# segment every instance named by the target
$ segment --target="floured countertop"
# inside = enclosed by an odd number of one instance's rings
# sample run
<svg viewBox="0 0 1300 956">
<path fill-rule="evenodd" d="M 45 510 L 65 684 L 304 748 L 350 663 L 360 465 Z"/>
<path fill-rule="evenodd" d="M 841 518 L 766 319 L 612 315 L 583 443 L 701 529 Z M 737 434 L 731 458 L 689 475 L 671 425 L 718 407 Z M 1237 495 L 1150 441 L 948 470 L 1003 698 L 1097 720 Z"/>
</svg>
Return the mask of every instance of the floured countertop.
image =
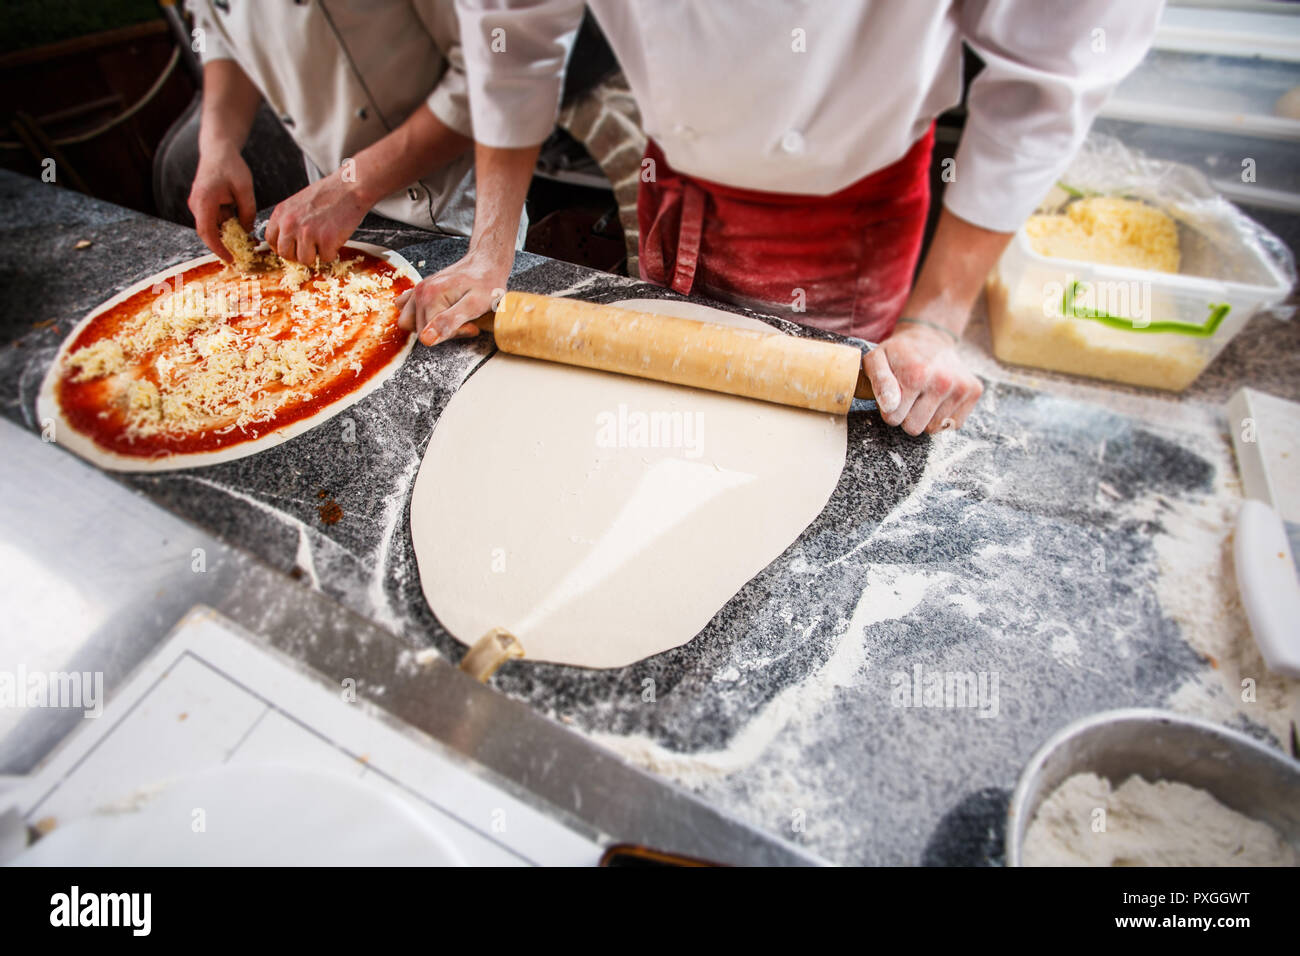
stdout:
<svg viewBox="0 0 1300 956">
<path fill-rule="evenodd" d="M 627 668 L 599 672 L 515 661 L 498 673 L 493 686 L 702 794 L 727 811 L 836 861 L 863 863 L 985 863 L 999 860 L 1007 799 L 1023 764 L 1045 738 L 1073 719 L 1114 706 L 1162 706 L 1212 716 L 1278 745 L 1286 732 L 1283 683 L 1265 672 L 1248 638 L 1225 544 L 1240 496 L 1215 383 L 1248 384 L 1285 395 L 1298 389 L 1296 327 L 1257 317 L 1242 335 L 1258 349 L 1222 359 L 1186 400 L 1003 369 L 979 351 L 983 327 L 977 320 L 966 345 L 990 387 L 964 430 L 919 440 L 884 426 L 866 405 L 850 414 L 848 462 L 830 503 L 794 546 L 747 585 L 692 643 Z M 424 448 L 447 399 L 492 349 L 483 336 L 430 349 L 420 347 L 386 386 L 324 426 L 253 458 L 193 471 L 120 477 L 124 483 L 372 619 L 410 644 L 409 667 L 429 647 L 455 659 L 464 651 L 435 621 L 422 597 L 409 534 L 409 496 Z M 0 400 L 2 413 L 32 430 L 34 394 L 63 334 L 94 305 L 141 278 L 202 251 L 193 232 L 9 174 L 0 174 Z M 602 301 L 665 296 L 653 287 L 521 253 L 510 287 Z M 357 238 L 394 245 L 426 275 L 460 258 L 465 241 L 445 239 L 410 246 L 410 232 L 378 226 Z M 1256 681 L 1257 701 L 1241 702 L 1242 678 Z"/>
</svg>

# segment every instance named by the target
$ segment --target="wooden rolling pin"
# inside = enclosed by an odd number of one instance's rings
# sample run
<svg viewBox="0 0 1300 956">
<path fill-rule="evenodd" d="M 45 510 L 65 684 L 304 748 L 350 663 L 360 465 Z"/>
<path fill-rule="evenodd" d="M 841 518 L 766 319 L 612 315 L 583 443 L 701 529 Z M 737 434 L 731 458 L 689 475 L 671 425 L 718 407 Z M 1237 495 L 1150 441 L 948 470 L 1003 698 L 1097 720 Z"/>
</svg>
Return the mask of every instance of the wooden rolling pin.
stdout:
<svg viewBox="0 0 1300 956">
<path fill-rule="evenodd" d="M 683 385 L 836 414 L 847 414 L 854 397 L 873 398 L 862 367 L 862 351 L 852 346 L 690 320 L 575 300 L 511 291 L 504 296 L 490 322 L 475 323 L 493 330 L 498 348 L 508 353 Z"/>
</svg>

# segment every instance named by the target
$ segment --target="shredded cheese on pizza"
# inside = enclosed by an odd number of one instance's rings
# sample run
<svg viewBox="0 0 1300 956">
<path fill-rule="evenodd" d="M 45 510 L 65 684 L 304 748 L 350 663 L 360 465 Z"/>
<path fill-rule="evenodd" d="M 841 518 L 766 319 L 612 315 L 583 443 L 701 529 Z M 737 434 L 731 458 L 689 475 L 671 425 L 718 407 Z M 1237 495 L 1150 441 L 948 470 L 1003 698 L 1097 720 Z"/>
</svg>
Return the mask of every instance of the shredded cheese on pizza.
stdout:
<svg viewBox="0 0 1300 956">
<path fill-rule="evenodd" d="M 85 381 L 117 374 L 125 368 L 126 360 L 122 345 L 117 340 L 105 339 L 81 349 L 69 356 L 67 364 L 76 371 L 75 381 Z"/>
<path fill-rule="evenodd" d="M 348 379 L 360 374 L 366 345 L 384 333 L 393 305 L 394 273 L 353 271 L 358 260 L 348 258 L 316 269 L 291 263 L 250 276 L 225 270 L 202 279 L 155 286 L 156 299 L 123 322 L 114 334 L 70 353 L 64 363 L 73 382 L 106 380 L 124 413 L 126 433 L 131 440 L 160 435 L 181 437 L 209 431 L 224 434 L 274 420 L 283 409 L 313 399 L 313 384 L 348 373 Z M 263 296 L 263 291 L 286 290 L 280 293 Z"/>
</svg>

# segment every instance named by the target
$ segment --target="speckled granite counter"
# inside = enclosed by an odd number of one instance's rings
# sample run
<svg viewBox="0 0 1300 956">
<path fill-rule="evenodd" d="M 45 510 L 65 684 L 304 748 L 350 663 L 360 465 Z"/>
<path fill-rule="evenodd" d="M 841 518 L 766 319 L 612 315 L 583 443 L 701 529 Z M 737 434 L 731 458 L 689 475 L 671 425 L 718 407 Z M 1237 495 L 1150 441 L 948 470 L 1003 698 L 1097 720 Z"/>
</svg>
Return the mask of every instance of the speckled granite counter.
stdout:
<svg viewBox="0 0 1300 956">
<path fill-rule="evenodd" d="M 1280 702 L 1289 689 L 1263 670 L 1247 638 L 1223 548 L 1237 495 L 1231 454 L 1217 409 L 1219 384 L 1180 400 L 1003 370 L 980 350 L 978 322 L 966 345 L 990 389 L 963 432 L 918 440 L 883 426 L 868 406 L 850 415 L 847 463 L 831 502 L 798 542 L 746 586 L 692 643 L 629 668 L 599 672 L 519 662 L 502 669 L 493 685 L 742 817 L 838 862 L 997 863 L 1007 797 L 1023 764 L 1041 741 L 1073 718 L 1115 706 L 1166 706 L 1217 717 L 1277 744 L 1286 726 Z M 124 483 L 381 624 L 417 650 L 429 646 L 456 659 L 462 648 L 441 629 L 422 598 L 409 533 L 409 495 L 424 447 L 449 396 L 492 348 L 486 336 L 429 350 L 419 347 L 392 381 L 338 418 L 263 455 L 207 469 L 120 478 Z M 93 306 L 136 280 L 202 251 L 193 232 L 9 174 L 0 174 L 0 412 L 34 431 L 34 395 L 63 335 Z M 1297 361 L 1275 345 L 1297 329 L 1249 329 L 1207 382 L 1250 384 L 1297 397 Z M 661 290 L 529 255 L 519 256 L 511 287 L 603 301 L 665 295 Z M 460 257 L 463 240 L 434 241 L 370 220 L 358 238 L 397 247 L 427 275 Z M 343 520 L 326 526 L 318 515 L 321 491 L 342 506 Z M 927 694 L 936 679 L 952 688 L 969 678 L 970 700 Z M 1237 703 L 1242 674 L 1260 682 L 1258 703 Z"/>
</svg>

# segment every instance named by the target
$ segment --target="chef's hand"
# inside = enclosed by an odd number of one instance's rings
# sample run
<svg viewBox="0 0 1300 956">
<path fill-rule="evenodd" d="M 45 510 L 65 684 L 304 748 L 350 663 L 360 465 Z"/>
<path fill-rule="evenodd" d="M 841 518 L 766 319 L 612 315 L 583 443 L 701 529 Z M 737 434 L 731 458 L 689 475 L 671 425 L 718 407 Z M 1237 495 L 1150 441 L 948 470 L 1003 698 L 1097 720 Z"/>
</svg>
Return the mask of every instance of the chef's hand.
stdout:
<svg viewBox="0 0 1300 956">
<path fill-rule="evenodd" d="M 489 147 L 479 143 L 475 147 L 476 206 L 473 232 L 467 254 L 458 262 L 425 280 L 397 300 L 401 310 L 397 324 L 405 330 L 417 332 L 422 343 L 430 346 L 451 338 L 477 335 L 479 330 L 472 322 L 497 306 L 497 297 L 504 294 L 515 255 L 514 242 L 540 146 L 515 149 Z"/>
<path fill-rule="evenodd" d="M 229 209 L 234 208 L 242 227 L 250 233 L 253 228 L 256 212 L 251 171 L 237 149 L 229 151 L 202 153 L 188 200 L 188 206 L 195 219 L 196 231 L 207 247 L 226 263 L 231 263 L 231 255 L 221 241 L 220 226 L 229 216 Z"/>
<path fill-rule="evenodd" d="M 281 258 L 313 266 L 317 259 L 324 263 L 333 261 L 373 204 L 362 193 L 357 182 L 344 182 L 341 169 L 310 185 L 277 205 L 273 211 L 266 229 L 266 241 Z"/>
<path fill-rule="evenodd" d="M 962 425 L 982 394 L 983 384 L 964 365 L 957 353 L 955 336 L 924 325 L 903 323 L 882 343 L 864 357 L 863 363 L 884 422 L 915 436 L 923 432 L 935 433 Z"/>
<path fill-rule="evenodd" d="M 397 324 L 404 330 L 417 332 L 422 343 L 431 346 L 450 339 L 478 335 L 479 329 L 471 322 L 495 308 L 504 292 L 513 260 L 513 245 L 506 245 L 503 251 L 485 246 L 469 252 L 458 262 L 427 278 L 398 298 L 397 303 L 401 309 Z"/>
</svg>

